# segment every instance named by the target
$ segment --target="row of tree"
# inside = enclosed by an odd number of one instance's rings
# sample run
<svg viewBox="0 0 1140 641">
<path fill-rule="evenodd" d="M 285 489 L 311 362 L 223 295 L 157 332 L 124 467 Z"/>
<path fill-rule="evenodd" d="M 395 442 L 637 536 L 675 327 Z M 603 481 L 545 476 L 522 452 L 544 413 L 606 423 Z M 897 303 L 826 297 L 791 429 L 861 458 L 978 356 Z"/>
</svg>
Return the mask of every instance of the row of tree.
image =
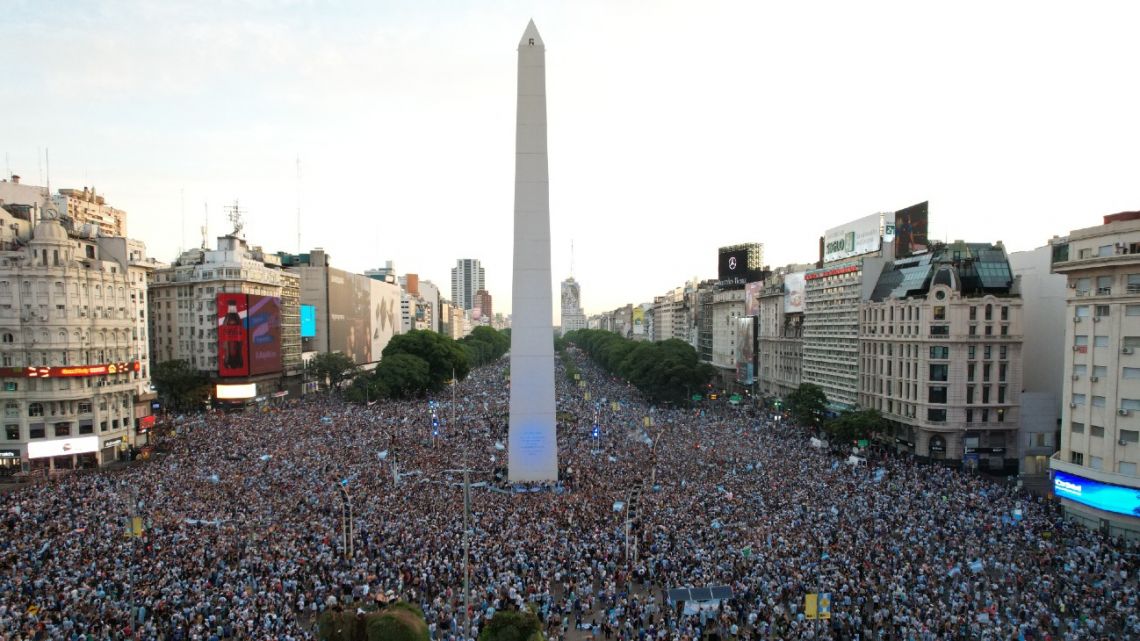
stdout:
<svg viewBox="0 0 1140 641">
<path fill-rule="evenodd" d="M 885 423 L 880 412 L 874 409 L 852 410 L 845 411 L 835 416 L 828 417 L 826 395 L 819 386 L 811 383 L 803 383 L 787 397 L 788 407 L 793 419 L 800 425 L 823 429 L 833 441 L 845 443 L 870 438 L 877 432 L 883 431 Z"/>
<path fill-rule="evenodd" d="M 356 603 L 346 607 L 330 608 L 322 613 L 318 619 L 317 636 L 318 641 L 428 641 L 430 636 L 423 612 L 419 607 L 401 601 L 387 605 L 383 610 L 374 610 L 371 603 L 360 609 Z M 477 641 L 543 641 L 542 626 L 536 613 L 529 608 L 523 611 L 509 610 L 498 610 L 482 628 Z"/>
<path fill-rule="evenodd" d="M 658 342 L 632 341 L 610 331 L 584 329 L 568 333 L 565 339 L 585 352 L 605 370 L 630 382 L 653 402 L 686 402 L 692 392 L 701 390 L 712 378 L 716 371 L 709 365 L 699 362 L 696 351 L 688 343 L 675 339 Z"/>
</svg>

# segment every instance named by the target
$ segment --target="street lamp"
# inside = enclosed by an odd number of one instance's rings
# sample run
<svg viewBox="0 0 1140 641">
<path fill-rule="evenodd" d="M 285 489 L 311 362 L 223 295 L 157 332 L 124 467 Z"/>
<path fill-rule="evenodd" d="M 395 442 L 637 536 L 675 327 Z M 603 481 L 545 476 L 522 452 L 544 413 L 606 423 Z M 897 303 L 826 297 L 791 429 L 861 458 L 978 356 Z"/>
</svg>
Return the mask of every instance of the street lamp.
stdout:
<svg viewBox="0 0 1140 641">
<path fill-rule="evenodd" d="M 342 516 L 342 537 L 344 554 L 346 559 L 351 559 L 353 555 L 353 511 L 351 497 L 347 487 L 348 483 L 348 479 L 339 480 L 333 479 L 333 482 L 337 488 L 341 498 Z"/>
</svg>

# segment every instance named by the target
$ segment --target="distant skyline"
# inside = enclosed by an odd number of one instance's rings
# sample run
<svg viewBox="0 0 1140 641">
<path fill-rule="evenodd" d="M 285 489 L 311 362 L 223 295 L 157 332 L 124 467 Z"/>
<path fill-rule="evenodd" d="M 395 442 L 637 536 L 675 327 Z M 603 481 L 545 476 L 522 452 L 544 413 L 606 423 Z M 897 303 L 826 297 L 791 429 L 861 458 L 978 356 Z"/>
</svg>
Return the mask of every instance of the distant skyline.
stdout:
<svg viewBox="0 0 1140 641">
<path fill-rule="evenodd" d="M 583 1 L 573 2 L 329 2 L 257 0 L 226 2 L 84 1 L 57 4 L 17 0 L 6 3 L 0 38 L 7 83 L 0 143 L 8 171 L 43 186 L 42 150 L 50 148 L 52 189 L 91 186 L 128 215 L 128 230 L 157 260 L 172 261 L 180 248 L 198 246 L 207 202 L 210 245 L 229 228 L 223 207 L 238 199 L 246 213 L 246 238 L 270 251 L 327 250 L 335 267 L 361 272 L 392 260 L 401 274 L 411 272 L 446 289 L 457 258 L 480 258 L 497 312 L 510 313 L 516 52 L 520 35 L 532 17 L 546 42 L 553 288 L 573 272 L 588 314 L 646 301 L 691 278 L 714 278 L 718 246 L 762 241 L 769 266 L 815 260 L 818 238 L 828 227 L 929 200 L 931 239 L 1004 242 L 1009 251 L 1027 250 L 1076 228 L 1097 225 L 1104 214 L 1140 209 L 1139 68 L 1131 45 L 1140 10 L 1135 3 L 788 3 Z"/>
</svg>

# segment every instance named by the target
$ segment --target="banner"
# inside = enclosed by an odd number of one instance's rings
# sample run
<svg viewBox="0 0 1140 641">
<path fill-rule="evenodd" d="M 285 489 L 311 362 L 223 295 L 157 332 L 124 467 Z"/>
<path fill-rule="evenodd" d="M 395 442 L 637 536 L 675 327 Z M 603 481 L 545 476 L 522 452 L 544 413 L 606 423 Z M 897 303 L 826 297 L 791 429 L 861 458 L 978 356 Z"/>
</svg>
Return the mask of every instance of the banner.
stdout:
<svg viewBox="0 0 1140 641">
<path fill-rule="evenodd" d="M 754 371 L 755 363 L 754 358 L 755 326 L 755 317 L 742 317 L 738 319 L 735 350 L 736 378 L 737 382 L 749 386 L 754 383 Z"/>
<path fill-rule="evenodd" d="M 765 285 L 763 281 L 756 281 L 745 284 L 745 307 L 744 316 L 759 316 L 760 295 Z"/>
<path fill-rule="evenodd" d="M 895 212 L 893 216 L 894 246 L 894 255 L 896 259 L 910 256 L 917 252 L 928 249 L 928 202 L 923 202 Z"/>
<path fill-rule="evenodd" d="M 281 305 L 280 298 L 248 295 L 248 335 L 250 359 L 249 371 L 251 375 L 281 372 L 282 368 L 281 327 Z"/>
<path fill-rule="evenodd" d="M 824 262 L 831 262 L 880 250 L 881 245 L 881 235 L 882 215 L 878 213 L 826 230 L 824 240 Z"/>
<path fill-rule="evenodd" d="M 794 313 L 803 313 L 805 308 L 805 282 L 806 271 L 784 274 L 784 287 L 785 291 L 784 300 L 784 308 L 785 314 Z"/>
<path fill-rule="evenodd" d="M 247 318 L 248 312 L 246 294 L 236 293 L 219 293 L 216 298 L 217 306 L 218 372 L 219 377 L 236 377 L 249 375 Z"/>
</svg>

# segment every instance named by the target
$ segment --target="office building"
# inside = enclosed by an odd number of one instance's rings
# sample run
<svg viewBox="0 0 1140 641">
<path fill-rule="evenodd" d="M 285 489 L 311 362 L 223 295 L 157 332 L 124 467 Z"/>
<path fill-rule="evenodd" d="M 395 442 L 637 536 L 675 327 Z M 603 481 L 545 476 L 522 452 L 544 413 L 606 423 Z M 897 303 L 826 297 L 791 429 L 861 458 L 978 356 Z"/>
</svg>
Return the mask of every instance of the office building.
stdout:
<svg viewBox="0 0 1140 641">
<path fill-rule="evenodd" d="M 772 397 L 785 397 L 799 387 L 802 377 L 804 302 L 805 275 L 809 266 L 803 265 L 778 269 L 767 277 L 765 281 L 755 284 L 755 291 L 750 302 L 746 289 L 746 307 L 751 303 L 755 309 L 746 309 L 746 314 L 757 317 L 757 392 L 763 396 Z"/>
<path fill-rule="evenodd" d="M 470 310 L 474 307 L 475 293 L 485 288 L 485 271 L 478 259 L 458 259 L 456 267 L 451 270 L 451 303 L 465 310 Z"/>
<path fill-rule="evenodd" d="M 580 286 L 572 276 L 561 282 L 561 332 L 563 336 L 572 331 L 586 328 L 587 324 L 586 317 L 581 307 L 581 297 Z"/>
</svg>

